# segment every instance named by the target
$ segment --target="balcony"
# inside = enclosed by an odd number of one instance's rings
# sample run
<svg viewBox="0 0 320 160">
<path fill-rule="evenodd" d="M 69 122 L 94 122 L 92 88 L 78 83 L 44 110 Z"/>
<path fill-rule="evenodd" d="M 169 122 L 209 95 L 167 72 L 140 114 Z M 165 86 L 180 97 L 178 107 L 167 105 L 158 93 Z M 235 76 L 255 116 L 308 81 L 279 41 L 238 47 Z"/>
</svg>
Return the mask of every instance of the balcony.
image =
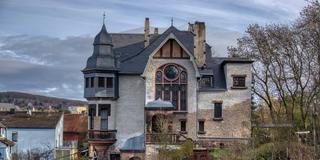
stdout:
<svg viewBox="0 0 320 160">
<path fill-rule="evenodd" d="M 105 130 L 107 131 L 99 130 L 88 130 L 88 137 L 89 141 L 94 141 L 115 142 L 116 140 L 116 132 L 118 131 L 114 130 Z"/>
<path fill-rule="evenodd" d="M 146 136 L 146 143 L 149 144 L 162 144 L 160 143 L 167 144 L 179 144 L 183 142 L 184 141 L 180 139 L 183 138 L 180 134 L 170 133 L 163 134 L 161 133 L 147 133 Z"/>
</svg>

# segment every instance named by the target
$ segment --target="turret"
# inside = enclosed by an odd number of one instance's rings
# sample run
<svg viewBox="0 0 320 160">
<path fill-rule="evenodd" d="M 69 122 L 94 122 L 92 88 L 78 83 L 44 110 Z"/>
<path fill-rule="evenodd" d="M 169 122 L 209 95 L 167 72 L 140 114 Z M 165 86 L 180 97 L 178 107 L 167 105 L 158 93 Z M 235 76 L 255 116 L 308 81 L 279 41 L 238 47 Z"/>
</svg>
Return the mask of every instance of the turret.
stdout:
<svg viewBox="0 0 320 160">
<path fill-rule="evenodd" d="M 113 50 L 112 36 L 108 33 L 105 24 L 103 24 L 100 32 L 96 36 L 94 40 L 93 46 L 94 46 L 93 54 L 88 58 L 86 66 L 82 71 L 84 75 L 85 82 L 84 91 L 84 97 L 88 99 L 102 99 L 100 98 L 114 99 L 118 98 L 118 73 L 119 69 L 118 62 L 117 58 Z"/>
</svg>

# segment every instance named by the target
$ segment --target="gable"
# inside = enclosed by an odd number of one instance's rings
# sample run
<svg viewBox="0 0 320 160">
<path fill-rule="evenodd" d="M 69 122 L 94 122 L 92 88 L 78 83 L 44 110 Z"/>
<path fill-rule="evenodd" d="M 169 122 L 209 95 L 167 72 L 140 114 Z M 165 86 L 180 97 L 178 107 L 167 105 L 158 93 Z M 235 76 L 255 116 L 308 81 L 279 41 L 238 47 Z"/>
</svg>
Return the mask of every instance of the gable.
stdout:
<svg viewBox="0 0 320 160">
<path fill-rule="evenodd" d="M 183 48 L 179 45 L 177 41 L 173 39 L 169 39 L 154 55 L 153 58 L 170 58 L 185 59 L 189 59 L 190 57 Z"/>
</svg>

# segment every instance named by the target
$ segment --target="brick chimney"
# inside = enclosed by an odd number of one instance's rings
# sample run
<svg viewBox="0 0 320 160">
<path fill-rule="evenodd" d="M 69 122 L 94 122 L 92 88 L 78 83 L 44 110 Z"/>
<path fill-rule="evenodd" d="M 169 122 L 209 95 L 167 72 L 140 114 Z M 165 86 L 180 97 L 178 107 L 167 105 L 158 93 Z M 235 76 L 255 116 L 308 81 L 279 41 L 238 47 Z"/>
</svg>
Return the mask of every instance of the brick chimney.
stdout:
<svg viewBox="0 0 320 160">
<path fill-rule="evenodd" d="M 149 18 L 147 17 L 145 18 L 145 22 L 144 37 L 144 47 L 147 47 L 149 45 L 150 39 L 150 25 Z"/>
<path fill-rule="evenodd" d="M 154 34 L 157 35 L 159 31 L 158 27 L 155 27 L 154 30 Z"/>
<path fill-rule="evenodd" d="M 203 22 L 199 22 L 197 21 L 193 24 L 189 24 L 188 30 L 192 32 L 193 32 L 194 36 L 194 53 L 196 60 L 197 65 L 198 67 L 202 67 L 205 63 L 206 58 L 205 54 L 206 42 L 206 36 L 205 23 Z"/>
</svg>

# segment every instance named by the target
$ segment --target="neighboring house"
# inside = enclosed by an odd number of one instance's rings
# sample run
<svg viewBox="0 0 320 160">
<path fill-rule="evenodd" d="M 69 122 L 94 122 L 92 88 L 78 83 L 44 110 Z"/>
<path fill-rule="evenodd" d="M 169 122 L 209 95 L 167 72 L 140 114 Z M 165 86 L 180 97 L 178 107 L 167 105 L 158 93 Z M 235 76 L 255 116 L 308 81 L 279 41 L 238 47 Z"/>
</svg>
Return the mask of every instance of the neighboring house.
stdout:
<svg viewBox="0 0 320 160">
<path fill-rule="evenodd" d="M 69 106 L 68 108 L 68 112 L 69 110 L 71 114 L 87 114 L 87 106 Z"/>
<path fill-rule="evenodd" d="M 0 103 L 0 111 L 6 111 L 15 110 L 19 110 L 20 108 L 20 107 L 15 105 L 11 103 Z"/>
<path fill-rule="evenodd" d="M 1 122 L 0 125 L 0 135 L 1 133 L 0 138 L 0 160 L 9 160 L 11 159 L 12 147 L 14 144 L 14 142 L 6 138 L 6 128 Z"/>
<path fill-rule="evenodd" d="M 81 147 L 82 144 L 86 138 L 88 129 L 88 117 L 87 115 L 77 114 L 65 114 L 64 117 L 64 124 L 63 137 L 64 147 L 71 148 L 77 148 Z"/>
<path fill-rule="evenodd" d="M 35 112 L 27 111 L 5 112 L 0 112 L 0 118 L 1 122 L 7 127 L 6 135 L 7 133 L 7 138 L 15 142 L 15 144 L 13 148 L 13 152 L 19 154 L 24 152 L 31 151 L 34 149 L 47 150 L 53 150 L 52 154 L 56 148 L 63 146 L 63 112 Z"/>
<path fill-rule="evenodd" d="M 194 155 L 194 159 L 200 158 L 210 159 L 198 151 L 202 151 L 206 154 L 215 147 L 222 147 L 247 142 L 251 132 L 250 114 L 251 104 L 251 88 L 252 78 L 251 67 L 252 61 L 248 59 L 236 58 L 224 58 L 212 57 L 211 47 L 206 42 L 205 22 L 197 22 L 190 24 L 188 30 L 184 31 L 179 30 L 172 25 L 161 34 L 155 29 L 154 33 L 150 34 L 149 18 L 145 19 L 145 34 L 123 33 L 108 33 L 104 23 L 101 30 L 95 37 L 93 45 L 93 54 L 88 58 L 86 66 L 82 71 L 84 75 L 84 96 L 88 101 L 89 152 L 91 157 L 95 156 L 99 159 L 126 160 L 150 159 L 159 152 L 159 127 L 156 121 L 159 117 L 166 117 L 169 121 L 167 137 L 172 140 L 169 144 L 177 148 L 184 137 L 190 138 L 197 144 L 195 150 L 200 154 Z"/>
</svg>

